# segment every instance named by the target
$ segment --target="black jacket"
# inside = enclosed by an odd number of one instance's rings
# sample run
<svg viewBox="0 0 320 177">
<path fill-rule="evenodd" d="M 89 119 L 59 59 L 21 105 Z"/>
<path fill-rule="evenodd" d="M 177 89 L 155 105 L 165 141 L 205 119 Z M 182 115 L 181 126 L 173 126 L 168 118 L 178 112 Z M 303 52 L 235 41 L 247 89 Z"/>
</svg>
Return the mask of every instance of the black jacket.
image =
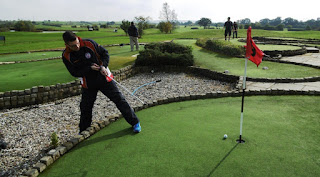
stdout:
<svg viewBox="0 0 320 177">
<path fill-rule="evenodd" d="M 138 29 L 133 25 L 132 25 L 128 28 L 128 32 L 129 36 L 138 37 L 139 33 L 138 35 Z"/>
<path fill-rule="evenodd" d="M 80 51 L 73 51 L 67 47 L 66 48 L 63 53 L 62 56 L 63 61 L 70 74 L 75 77 L 80 77 L 81 79 L 82 85 L 84 88 L 88 88 L 93 85 L 102 80 L 106 80 L 105 76 L 102 76 L 99 71 L 92 70 L 91 67 L 92 64 L 95 63 L 101 66 L 107 67 L 109 62 L 109 56 L 108 51 L 94 41 L 89 39 L 82 39 L 78 37 L 80 44 Z"/>
</svg>

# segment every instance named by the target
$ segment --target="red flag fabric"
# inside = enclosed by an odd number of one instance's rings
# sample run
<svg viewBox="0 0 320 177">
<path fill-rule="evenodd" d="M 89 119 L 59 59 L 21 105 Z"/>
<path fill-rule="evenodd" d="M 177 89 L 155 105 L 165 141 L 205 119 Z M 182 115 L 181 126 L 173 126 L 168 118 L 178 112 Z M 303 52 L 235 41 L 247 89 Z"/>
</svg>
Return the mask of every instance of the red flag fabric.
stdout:
<svg viewBox="0 0 320 177">
<path fill-rule="evenodd" d="M 252 39 L 251 34 L 251 27 L 250 25 L 247 31 L 247 45 L 245 46 L 246 50 L 246 58 L 247 58 L 251 61 L 257 65 L 257 68 L 262 61 L 262 57 L 263 59 L 264 54 L 256 45 Z"/>
</svg>

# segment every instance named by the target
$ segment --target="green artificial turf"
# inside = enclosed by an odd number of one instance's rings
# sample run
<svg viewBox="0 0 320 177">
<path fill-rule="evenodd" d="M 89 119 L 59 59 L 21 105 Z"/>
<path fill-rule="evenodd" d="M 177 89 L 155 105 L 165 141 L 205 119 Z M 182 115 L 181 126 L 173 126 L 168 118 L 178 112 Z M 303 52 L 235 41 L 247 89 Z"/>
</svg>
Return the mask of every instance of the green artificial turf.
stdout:
<svg viewBox="0 0 320 177">
<path fill-rule="evenodd" d="M 36 60 L 49 58 L 56 57 L 61 57 L 62 53 L 61 51 L 55 51 L 53 52 L 34 52 L 26 53 L 16 54 L 12 54 L 0 55 L 0 62 L 6 62 L 23 61 Z"/>
<path fill-rule="evenodd" d="M 245 62 L 245 58 L 239 58 L 231 57 L 213 52 L 200 47 L 195 44 L 196 40 L 175 40 L 175 42 L 193 47 L 193 54 L 195 58 L 195 64 L 203 68 L 206 68 L 214 71 L 223 72 L 228 70 L 231 75 L 243 76 L 244 74 Z M 320 70 L 315 68 L 308 67 L 282 63 L 265 61 L 262 61 L 258 68 L 252 61 L 248 61 L 247 72 L 247 77 L 260 78 L 299 78 L 320 76 Z M 263 70 L 262 67 L 268 67 L 268 70 Z"/>
<path fill-rule="evenodd" d="M 75 80 L 75 78 L 69 74 L 60 58 L 59 60 L 54 60 L 33 62 L 13 64 L 4 65 L 0 65 L 0 92 L 8 91 L 13 90 L 23 90 L 27 88 L 31 88 L 34 86 L 44 85 L 43 86 L 55 85 L 58 83 L 66 83 Z"/>
<path fill-rule="evenodd" d="M 56 60 L 42 61 L 23 63 L 16 64 L 0 65 L 0 92 L 3 92 L 13 90 L 22 90 L 36 86 L 42 85 L 46 86 L 51 85 L 55 85 L 58 83 L 66 83 L 72 81 L 76 79 L 70 75 L 63 63 L 61 59 Z M 131 46 L 127 45 L 123 47 L 107 47 L 110 56 L 110 60 L 109 65 L 111 70 L 117 70 L 129 65 L 133 64 L 136 58 L 135 55 L 139 52 L 137 51 L 130 52 L 130 47 Z M 25 56 L 27 61 L 30 59 L 28 54 L 12 54 L 12 61 L 16 61 L 17 55 L 21 59 Z M 42 55 L 41 53 L 48 53 L 46 52 L 42 52 L 39 54 L 37 52 L 29 54 L 34 56 L 37 59 L 41 59 L 47 57 L 47 55 Z M 55 53 L 54 51 L 54 55 L 60 55 L 61 57 L 62 52 Z M 144 46 L 140 46 L 141 50 L 143 50 Z M 8 58 L 11 54 L 7 56 Z M 35 55 L 39 56 L 37 57 Z"/>
<path fill-rule="evenodd" d="M 141 121 L 142 133 L 134 134 L 126 121 L 122 119 L 108 126 L 78 145 L 46 169 L 40 176 L 45 177 L 69 176 L 67 177 L 90 176 L 100 177 L 109 176 L 179 176 L 183 177 L 192 176 L 292 176 L 320 176 L 320 153 L 319 148 L 320 136 L 320 126 L 319 121 L 320 111 L 318 107 L 320 97 L 314 96 L 257 96 L 245 98 L 243 133 L 244 144 L 238 144 L 240 117 L 241 97 L 212 99 L 180 102 L 158 106 L 140 111 L 136 113 Z M 223 134 L 228 134 L 228 138 L 223 141 Z"/>
<path fill-rule="evenodd" d="M 3 32 L 2 35 L 6 37 L 6 43 L 4 44 L 0 43 L 0 53 L 9 53 L 34 50 L 64 48 L 64 43 L 62 39 L 62 33 L 51 33 L 29 32 Z M 145 34 L 139 40 L 139 42 L 155 42 L 166 41 L 179 38 L 194 38 L 192 39 L 201 38 L 224 38 L 224 29 L 203 29 L 203 27 L 199 27 L 197 30 L 193 30 L 191 26 L 184 28 L 184 26 L 179 26 L 171 33 L 167 34 L 161 33 L 158 29 L 154 28 L 144 30 Z M 97 42 L 102 45 L 112 44 L 129 43 L 129 37 L 125 35 L 123 30 L 119 29 L 117 33 L 113 33 L 113 28 L 105 29 L 101 29 L 98 31 L 80 31 L 76 33 L 79 37 L 93 39 Z M 256 37 L 258 36 L 265 37 L 288 38 L 320 39 L 319 31 L 269 31 L 265 30 L 253 29 L 252 32 L 252 37 Z M 238 38 L 245 38 L 247 33 L 247 29 L 239 29 L 238 34 Z M 70 25 L 67 29 L 65 25 L 61 28 L 55 28 L 55 30 L 63 31 L 66 30 L 70 30 Z M 77 31 L 77 28 L 71 30 Z"/>
</svg>

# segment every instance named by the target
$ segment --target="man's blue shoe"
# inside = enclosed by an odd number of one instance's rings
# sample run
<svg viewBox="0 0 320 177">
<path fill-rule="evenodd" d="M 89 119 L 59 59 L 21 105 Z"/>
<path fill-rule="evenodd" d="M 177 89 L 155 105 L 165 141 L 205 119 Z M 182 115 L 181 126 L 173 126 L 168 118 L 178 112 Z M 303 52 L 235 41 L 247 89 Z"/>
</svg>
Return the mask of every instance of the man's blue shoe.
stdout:
<svg viewBox="0 0 320 177">
<path fill-rule="evenodd" d="M 133 126 L 133 132 L 137 133 L 141 132 L 141 129 L 140 122 L 139 122 Z"/>
</svg>

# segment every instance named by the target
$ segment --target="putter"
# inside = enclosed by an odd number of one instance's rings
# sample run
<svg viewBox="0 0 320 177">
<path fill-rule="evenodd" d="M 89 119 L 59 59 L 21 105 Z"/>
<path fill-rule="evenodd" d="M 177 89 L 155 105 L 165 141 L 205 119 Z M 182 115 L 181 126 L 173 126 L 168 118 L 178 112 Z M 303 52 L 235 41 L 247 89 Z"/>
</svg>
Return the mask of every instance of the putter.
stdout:
<svg viewBox="0 0 320 177">
<path fill-rule="evenodd" d="M 132 95 L 134 95 L 136 91 L 143 87 L 157 82 L 161 82 L 161 80 L 155 80 L 157 81 L 153 81 L 142 85 L 135 89 L 132 93 Z"/>
<path fill-rule="evenodd" d="M 138 100 L 143 104 L 145 104 L 145 102 L 144 102 L 139 98 L 131 93 L 127 88 L 122 85 L 113 78 L 113 74 L 111 72 L 108 67 L 106 68 L 107 72 L 107 79 L 109 82 L 113 80 L 115 83 L 121 87 L 131 95 Z"/>
</svg>

